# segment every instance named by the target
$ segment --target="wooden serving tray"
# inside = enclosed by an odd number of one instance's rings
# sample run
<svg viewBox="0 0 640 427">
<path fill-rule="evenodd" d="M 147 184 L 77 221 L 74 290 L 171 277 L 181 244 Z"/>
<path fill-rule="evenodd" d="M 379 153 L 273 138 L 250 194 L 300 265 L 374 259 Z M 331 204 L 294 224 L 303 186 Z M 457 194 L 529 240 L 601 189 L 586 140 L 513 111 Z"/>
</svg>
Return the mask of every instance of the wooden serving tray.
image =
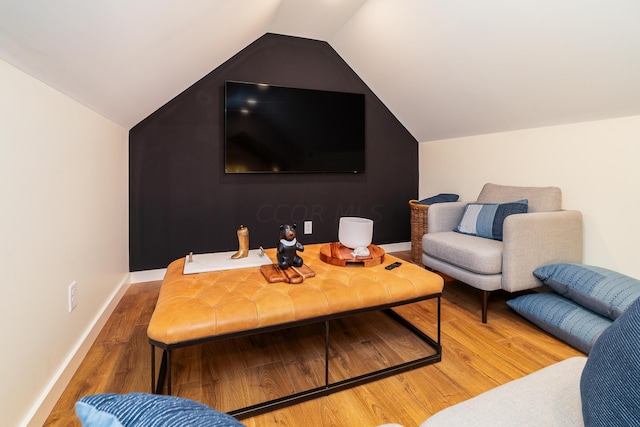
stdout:
<svg viewBox="0 0 640 427">
<path fill-rule="evenodd" d="M 378 265 L 382 263 L 384 259 L 385 251 L 381 248 L 372 244 L 368 246 L 370 254 L 369 256 L 362 256 L 354 257 L 352 254 L 353 250 L 344 246 L 338 242 L 333 242 L 320 247 L 320 259 L 329 264 L 339 266 L 345 266 L 349 263 L 358 263 L 362 264 L 366 267 Z"/>
<path fill-rule="evenodd" d="M 276 264 L 271 264 L 269 265 L 264 265 L 260 267 L 260 271 L 268 282 L 271 283 L 286 282 L 292 284 L 298 284 L 303 282 L 307 278 L 315 276 L 315 272 L 311 268 L 304 264 L 300 267 L 290 267 L 284 271 Z"/>
</svg>

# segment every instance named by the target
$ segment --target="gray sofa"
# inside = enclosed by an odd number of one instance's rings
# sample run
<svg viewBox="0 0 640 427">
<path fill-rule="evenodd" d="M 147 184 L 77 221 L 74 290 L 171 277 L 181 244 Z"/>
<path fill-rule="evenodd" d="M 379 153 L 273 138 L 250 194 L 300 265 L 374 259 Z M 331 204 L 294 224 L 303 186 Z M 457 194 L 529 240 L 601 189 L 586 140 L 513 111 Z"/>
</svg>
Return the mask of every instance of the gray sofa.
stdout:
<svg viewBox="0 0 640 427">
<path fill-rule="evenodd" d="M 636 299 L 628 308 L 599 338 L 588 357 L 574 357 L 557 363 L 438 412 L 423 422 L 419 427 L 514 427 L 537 427 L 608 426 L 615 427 L 640 425 L 640 299 Z M 397 426 L 399 424 L 385 424 L 386 427 Z"/>
<path fill-rule="evenodd" d="M 482 291 L 482 321 L 486 324 L 489 293 L 501 289 L 511 292 L 526 290 L 542 286 L 532 273 L 537 267 L 554 263 L 582 263 L 583 245 L 583 227 L 581 212 L 561 209 L 562 197 L 560 189 L 556 187 L 528 187 L 506 186 L 488 183 L 484 186 L 475 203 L 476 207 L 480 204 L 502 204 L 502 207 L 512 205 L 517 201 L 527 199 L 528 209 L 527 213 L 506 216 L 503 221 L 496 221 L 493 231 L 489 226 L 489 232 L 495 233 L 498 225 L 498 235 L 481 237 L 466 230 L 466 234 L 452 231 L 461 225 L 462 220 L 470 217 L 466 202 L 439 203 L 431 205 L 428 212 L 428 232 L 423 236 L 422 243 L 423 250 L 422 261 L 426 267 L 439 271 Z M 477 220 L 482 222 L 482 213 Z"/>
<path fill-rule="evenodd" d="M 583 357 L 573 357 L 481 394 L 469 400 L 442 410 L 422 423 L 420 427 L 465 427 L 488 426 L 549 427 L 553 426 L 572 427 L 584 426 L 580 393 L 580 380 L 587 358 Z"/>
</svg>

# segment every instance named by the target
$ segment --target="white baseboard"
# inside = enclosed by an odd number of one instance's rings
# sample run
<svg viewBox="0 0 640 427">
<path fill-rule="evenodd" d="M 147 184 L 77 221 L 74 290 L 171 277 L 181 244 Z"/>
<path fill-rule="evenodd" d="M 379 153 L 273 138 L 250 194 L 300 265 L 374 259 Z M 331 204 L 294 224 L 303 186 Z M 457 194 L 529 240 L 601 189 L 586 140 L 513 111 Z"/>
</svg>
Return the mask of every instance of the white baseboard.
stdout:
<svg viewBox="0 0 640 427">
<path fill-rule="evenodd" d="M 400 242 L 396 243 L 378 245 L 387 252 L 396 252 L 400 251 L 411 250 L 411 242 Z"/>
<path fill-rule="evenodd" d="M 100 332 L 131 284 L 129 273 L 122 281 L 113 293 L 84 334 L 70 353 L 61 367 L 33 407 L 21 425 L 31 427 L 42 426 L 51 412 L 91 347 Z"/>
<path fill-rule="evenodd" d="M 136 283 L 140 283 L 161 280 L 163 279 L 166 272 L 166 268 L 164 269 L 159 269 L 139 271 L 130 273 L 130 281 L 132 284 Z"/>
</svg>

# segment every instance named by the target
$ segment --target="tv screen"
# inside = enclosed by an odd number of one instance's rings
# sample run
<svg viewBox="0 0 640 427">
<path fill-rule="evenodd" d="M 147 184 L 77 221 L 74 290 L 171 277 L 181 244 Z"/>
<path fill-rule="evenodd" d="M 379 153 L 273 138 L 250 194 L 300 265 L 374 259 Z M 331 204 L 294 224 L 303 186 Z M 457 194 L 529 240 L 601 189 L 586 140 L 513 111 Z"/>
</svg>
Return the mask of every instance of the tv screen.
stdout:
<svg viewBox="0 0 640 427">
<path fill-rule="evenodd" d="M 363 94 L 284 87 L 262 84 L 226 81 L 225 86 L 225 173 L 320 173 L 324 172 L 347 173 L 359 173 L 365 171 L 365 98 Z"/>
</svg>

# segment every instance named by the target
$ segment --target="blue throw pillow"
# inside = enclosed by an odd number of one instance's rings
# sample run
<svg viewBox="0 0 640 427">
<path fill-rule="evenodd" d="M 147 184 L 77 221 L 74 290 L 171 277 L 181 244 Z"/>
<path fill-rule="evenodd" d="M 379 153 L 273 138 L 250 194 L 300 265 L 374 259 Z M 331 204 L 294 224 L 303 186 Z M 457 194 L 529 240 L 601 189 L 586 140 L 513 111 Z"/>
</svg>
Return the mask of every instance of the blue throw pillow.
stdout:
<svg viewBox="0 0 640 427">
<path fill-rule="evenodd" d="M 640 300 L 636 300 L 602 335 L 598 340 L 589 356 L 581 377 L 580 389 L 581 393 L 583 417 L 585 426 L 640 426 Z"/>
<path fill-rule="evenodd" d="M 420 200 L 417 204 L 428 205 L 439 203 L 452 202 L 456 202 L 460 196 L 456 194 L 446 193 L 440 193 L 440 194 Z"/>
<path fill-rule="evenodd" d="M 76 414 L 82 423 L 83 427 L 144 427 L 148 426 L 161 427 L 189 426 L 198 427 L 240 427 L 244 425 L 229 415 L 214 410 L 203 404 L 187 399 L 172 396 L 158 395 L 143 393 L 131 393 L 122 395 L 116 394 L 98 394 L 84 397 L 76 403 Z"/>
<path fill-rule="evenodd" d="M 603 268 L 579 264 L 553 264 L 538 268 L 532 273 L 540 280 L 559 294 L 597 313 L 614 320 L 622 314 L 634 301 L 640 297 L 640 281 L 625 275 Z"/>
<path fill-rule="evenodd" d="M 598 315 L 552 292 L 542 292 L 520 296 L 506 303 L 519 314 L 542 329 L 583 352 L 588 354 L 598 338 L 613 322 L 609 319 Z"/>
<path fill-rule="evenodd" d="M 514 214 L 527 213 L 528 209 L 528 200 L 526 199 L 514 202 L 498 204 L 489 204 L 471 203 L 466 206 L 462 219 L 454 231 L 465 234 L 498 240 L 503 240 L 503 223 L 506 217 Z"/>
</svg>

